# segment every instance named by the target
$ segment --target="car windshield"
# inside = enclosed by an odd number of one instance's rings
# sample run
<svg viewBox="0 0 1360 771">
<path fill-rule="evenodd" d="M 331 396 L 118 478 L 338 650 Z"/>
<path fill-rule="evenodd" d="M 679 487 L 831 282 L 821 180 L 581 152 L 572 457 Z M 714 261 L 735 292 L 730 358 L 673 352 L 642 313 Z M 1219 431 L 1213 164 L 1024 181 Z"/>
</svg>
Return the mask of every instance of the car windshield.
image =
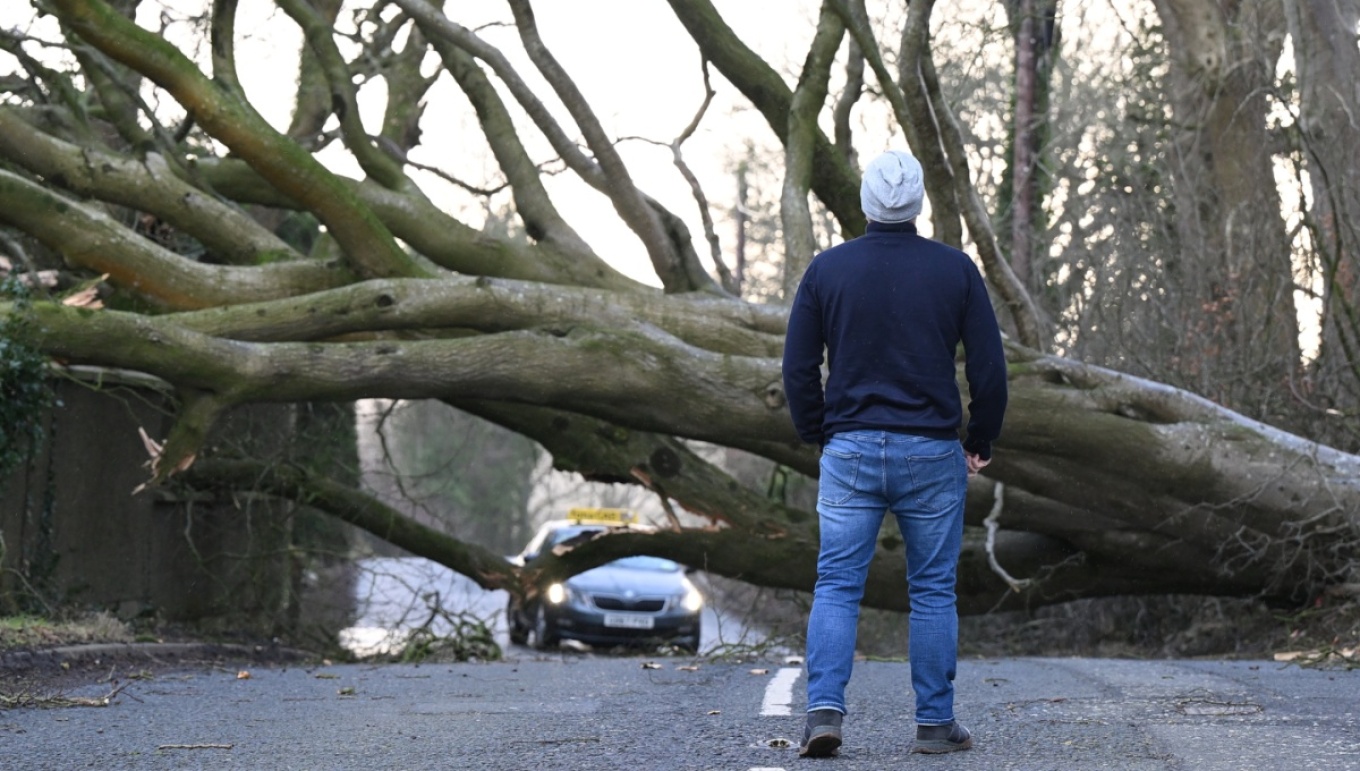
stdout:
<svg viewBox="0 0 1360 771">
<path fill-rule="evenodd" d="M 640 555 L 622 558 L 614 561 L 610 564 L 617 567 L 624 567 L 632 569 L 659 572 L 678 572 L 680 568 L 679 564 L 667 559 Z"/>
<path fill-rule="evenodd" d="M 667 559 L 643 555 L 619 558 L 608 564 L 614 567 L 622 567 L 628 569 L 664 573 L 680 572 L 682 568 L 679 564 Z M 603 532 L 608 528 L 597 525 L 570 525 L 557 528 L 548 533 L 544 541 L 543 548 L 548 549 L 584 534 Z"/>
<path fill-rule="evenodd" d="M 584 534 L 603 532 L 605 528 L 597 526 L 565 526 L 552 531 L 549 535 L 545 547 L 551 547 Z"/>
</svg>

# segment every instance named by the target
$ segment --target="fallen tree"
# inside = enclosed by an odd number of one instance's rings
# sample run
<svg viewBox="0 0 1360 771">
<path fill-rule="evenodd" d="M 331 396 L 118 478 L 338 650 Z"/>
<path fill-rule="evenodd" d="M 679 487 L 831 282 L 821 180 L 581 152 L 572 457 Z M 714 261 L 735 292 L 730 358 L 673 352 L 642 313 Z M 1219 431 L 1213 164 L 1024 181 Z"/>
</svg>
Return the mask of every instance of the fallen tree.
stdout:
<svg viewBox="0 0 1360 771">
<path fill-rule="evenodd" d="M 761 585 L 809 589 L 815 578 L 816 516 L 745 488 L 686 443 L 699 440 L 756 454 L 808 476 L 816 475 L 817 454 L 793 435 L 780 386 L 783 307 L 734 297 L 703 268 L 682 220 L 637 186 L 593 112 L 539 37 L 528 0 L 508 3 L 528 55 L 570 115 L 575 129 L 562 128 L 495 47 L 424 0 L 396 0 L 400 13 L 371 12 L 360 29 L 373 59 L 341 57 L 323 4 L 278 0 L 307 36 L 302 70 L 325 82 L 326 108 L 300 88 L 296 116 L 314 115 L 307 131 L 278 132 L 257 114 L 234 79 L 234 1 L 211 5 L 212 76 L 167 41 L 128 18 L 136 3 L 51 0 L 79 70 L 57 71 L 26 55 L 0 112 L 0 220 L 37 252 L 62 258 L 65 286 L 98 278 L 103 304 L 83 293 L 0 305 L 0 312 L 25 316 L 23 341 L 61 363 L 134 370 L 169 382 L 178 396 L 176 426 L 156 442 L 150 485 L 174 483 L 224 491 L 247 489 L 301 501 L 491 586 L 530 594 L 546 581 L 642 551 Z M 1042 352 L 1044 322 L 1006 264 L 968 177 L 963 145 L 920 39 L 905 35 L 920 82 L 893 84 L 879 60 L 876 67 L 899 112 L 932 109 L 938 120 L 912 122 L 911 140 L 937 150 L 931 194 L 952 189 L 964 221 L 1021 342 L 1010 343 L 1011 408 L 995 462 L 971 484 L 959 594 L 964 612 L 1136 593 L 1205 593 L 1298 602 L 1333 584 L 1353 582 L 1353 550 L 1360 521 L 1360 458 L 1266 426 L 1182 390 Z M 308 469 L 211 454 L 203 443 L 222 412 L 243 403 L 370 399 L 439 399 L 538 441 L 559 467 L 595 480 L 641 485 L 709 522 L 705 527 L 607 535 L 518 569 L 478 546 L 404 519 L 381 503 Z M 418 135 L 424 51 L 434 50 L 476 111 L 530 242 L 476 232 L 436 206 L 413 180 L 405 157 Z M 801 111 L 822 109 L 825 80 L 809 76 L 793 90 L 742 44 L 707 2 L 674 2 L 674 11 L 709 62 L 753 102 L 791 153 L 809 154 L 787 196 L 815 194 L 848 236 L 861 230 L 853 163 Z M 663 288 L 633 283 L 593 252 L 553 206 L 498 89 L 488 86 L 493 74 L 571 172 L 607 195 L 650 259 Z M 872 606 L 905 610 L 900 543 L 885 534 L 865 599 Z M 371 136 L 358 121 L 354 71 L 377 60 L 390 84 L 382 133 Z M 862 7 L 832 2 L 822 16 L 822 44 L 853 34 L 861 51 L 871 44 Z M 268 225 L 284 213 L 309 214 L 326 229 L 311 254 L 286 242 Z M 349 180 L 323 167 L 314 153 L 325 140 L 341 142 L 365 173 Z M 162 126 L 138 96 L 152 86 L 184 106 L 179 127 Z M 138 226 L 156 222 L 195 245 L 186 255 Z M 911 22 L 925 35 L 930 4 L 915 3 Z M 409 35 L 403 51 L 390 47 L 397 28 Z M 807 67 L 831 67 L 830 57 L 809 55 Z M 317 127 L 331 114 L 337 127 L 327 135 Z M 9 36 L 6 50 L 24 52 L 22 40 Z"/>
</svg>

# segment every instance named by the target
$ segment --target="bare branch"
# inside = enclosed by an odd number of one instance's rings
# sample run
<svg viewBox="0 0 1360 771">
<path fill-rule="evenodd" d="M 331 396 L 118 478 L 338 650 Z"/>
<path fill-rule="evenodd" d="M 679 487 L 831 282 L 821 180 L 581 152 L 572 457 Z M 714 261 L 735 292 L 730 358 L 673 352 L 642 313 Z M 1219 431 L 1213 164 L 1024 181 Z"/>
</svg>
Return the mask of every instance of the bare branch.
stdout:
<svg viewBox="0 0 1360 771">
<path fill-rule="evenodd" d="M 998 482 L 994 487 L 995 502 L 985 521 L 987 537 L 985 547 L 989 565 L 994 573 L 1001 577 L 1014 592 L 1020 592 L 1027 588 L 1033 583 L 1030 579 L 1018 580 L 1011 576 L 1000 563 L 996 554 L 996 540 L 1004 504 L 1004 485 Z"/>
<path fill-rule="evenodd" d="M 929 49 L 929 21 L 935 0 L 912 0 L 904 39 L 901 67 L 904 74 L 904 83 L 909 81 L 912 70 L 918 73 L 937 122 L 921 120 L 915 123 L 917 130 L 933 132 L 919 137 L 922 147 L 942 145 L 952 172 L 955 197 L 961 208 L 963 218 L 976 246 L 987 276 L 1000 295 L 1013 320 L 1022 343 L 1032 348 L 1043 349 L 1048 341 L 1038 308 L 1001 253 L 988 213 L 972 181 L 963 136 L 952 111 L 941 93 Z"/>
<path fill-rule="evenodd" d="M 853 35 L 853 31 L 847 46 L 846 81 L 833 110 L 833 129 L 835 145 L 845 157 L 847 164 L 853 168 L 858 168 L 857 154 L 853 146 L 850 118 L 854 107 L 858 102 L 863 92 L 865 57 Z"/>
<path fill-rule="evenodd" d="M 711 278 L 696 266 L 686 265 L 686 256 L 670 238 L 655 212 L 633 182 L 628 170 L 579 89 L 547 48 L 538 33 L 532 9 L 528 0 L 508 0 L 522 40 L 529 56 L 559 97 L 582 132 L 608 182 L 606 190 L 617 212 L 644 244 L 656 272 L 667 292 L 678 292 L 715 288 Z"/>
<path fill-rule="evenodd" d="M 511 186 L 517 210 L 530 237 L 537 241 L 553 241 L 574 252 L 594 256 L 593 250 L 560 215 L 543 185 L 540 173 L 520 141 L 511 118 L 497 92 L 472 57 L 464 50 L 444 40 L 436 40 L 434 46 L 443 60 L 447 69 L 471 101 L 492 151 Z"/>
<path fill-rule="evenodd" d="M 406 159 L 405 163 L 409 166 L 436 175 L 445 181 L 474 195 L 484 197 L 491 197 L 511 186 L 507 181 L 493 187 L 481 187 L 464 181 L 438 167 L 428 165 Z"/>
<path fill-rule="evenodd" d="M 721 245 L 709 208 L 709 203 L 698 178 L 684 159 L 682 145 L 698 128 L 715 94 L 711 86 L 707 62 L 702 67 L 705 90 L 705 98 L 692 120 L 674 141 L 666 143 L 642 137 L 621 137 L 618 141 L 636 140 L 667 147 L 672 151 L 674 165 L 689 185 L 704 228 L 705 238 L 710 248 L 710 255 L 723 287 L 729 294 L 738 295 L 740 290 L 735 279 L 722 256 Z M 656 209 L 660 206 L 651 202 Z"/>
</svg>

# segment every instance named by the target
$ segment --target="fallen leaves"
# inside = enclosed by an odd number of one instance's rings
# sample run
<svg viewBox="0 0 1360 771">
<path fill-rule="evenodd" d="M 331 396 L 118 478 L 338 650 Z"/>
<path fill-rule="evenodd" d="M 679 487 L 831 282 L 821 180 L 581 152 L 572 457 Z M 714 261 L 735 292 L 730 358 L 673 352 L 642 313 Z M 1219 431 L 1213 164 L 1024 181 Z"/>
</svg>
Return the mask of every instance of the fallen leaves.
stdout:
<svg viewBox="0 0 1360 771">
<path fill-rule="evenodd" d="M 1291 663 L 1307 667 L 1328 667 L 1332 666 L 1348 669 L 1360 668 L 1360 647 L 1323 647 L 1318 649 L 1285 651 L 1276 652 L 1273 656 L 1275 661 L 1283 663 Z"/>
</svg>

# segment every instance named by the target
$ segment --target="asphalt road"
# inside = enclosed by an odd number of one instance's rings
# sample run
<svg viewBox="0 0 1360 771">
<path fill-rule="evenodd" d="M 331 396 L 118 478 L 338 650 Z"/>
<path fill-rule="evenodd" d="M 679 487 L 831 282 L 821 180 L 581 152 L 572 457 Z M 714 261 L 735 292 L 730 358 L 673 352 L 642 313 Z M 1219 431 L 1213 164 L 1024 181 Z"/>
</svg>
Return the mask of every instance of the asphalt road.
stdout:
<svg viewBox="0 0 1360 771">
<path fill-rule="evenodd" d="M 152 678 L 130 681 L 109 706 L 0 711 L 0 769 L 465 769 L 523 771 L 527 769 L 751 771 L 755 769 L 1052 769 L 1328 771 L 1360 770 L 1360 672 L 1307 670 L 1271 662 L 1150 661 L 1071 659 L 965 660 L 959 666 L 957 711 L 977 736 L 974 750 L 936 758 L 910 754 L 912 730 L 908 665 L 900 662 L 861 662 L 852 681 L 845 745 L 839 758 L 807 761 L 796 756 L 806 685 L 800 667 L 778 662 L 713 663 L 702 659 L 613 657 L 569 653 L 542 655 L 514 648 L 511 661 L 493 663 L 252 668 L 244 679 L 231 667 L 160 672 Z M 68 690 L 69 697 L 109 694 L 109 683 Z"/>
</svg>

